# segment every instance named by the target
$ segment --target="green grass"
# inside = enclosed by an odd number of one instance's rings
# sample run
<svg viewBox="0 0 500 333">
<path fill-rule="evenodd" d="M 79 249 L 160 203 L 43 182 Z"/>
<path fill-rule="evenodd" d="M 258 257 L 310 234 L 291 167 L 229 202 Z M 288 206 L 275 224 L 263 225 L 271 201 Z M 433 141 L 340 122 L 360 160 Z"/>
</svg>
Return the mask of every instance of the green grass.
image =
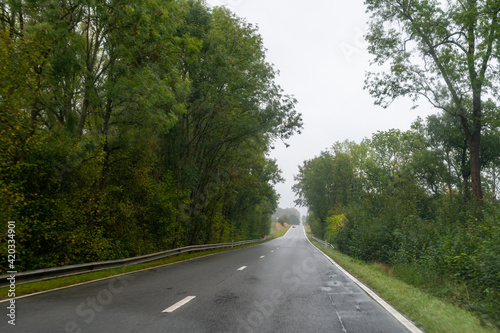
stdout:
<svg viewBox="0 0 500 333">
<path fill-rule="evenodd" d="M 481 324 L 481 320 L 472 313 L 457 307 L 425 292 L 407 284 L 388 274 L 387 270 L 379 265 L 371 265 L 352 258 L 337 251 L 326 247 L 318 242 L 311 240 L 320 249 L 353 275 L 368 286 L 398 310 L 412 320 L 415 324 L 428 333 L 487 333 L 500 332 L 491 325 Z"/>
<path fill-rule="evenodd" d="M 133 265 L 93 272 L 41 281 L 24 283 L 16 285 L 16 297 L 35 293 L 64 287 L 86 282 L 97 280 L 123 274 L 170 264 L 199 257 L 217 253 L 224 252 L 256 245 L 261 243 L 256 243 L 252 244 L 248 244 L 232 248 L 218 249 L 192 253 L 186 253 L 146 263 Z M 0 300 L 6 299 L 7 297 L 9 287 L 0 288 Z"/>
</svg>

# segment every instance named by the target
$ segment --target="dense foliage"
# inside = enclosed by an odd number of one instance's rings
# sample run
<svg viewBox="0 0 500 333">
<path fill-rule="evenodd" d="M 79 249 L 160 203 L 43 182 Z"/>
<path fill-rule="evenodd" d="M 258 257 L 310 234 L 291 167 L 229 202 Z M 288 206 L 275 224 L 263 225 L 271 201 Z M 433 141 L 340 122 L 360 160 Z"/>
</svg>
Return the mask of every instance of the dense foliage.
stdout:
<svg viewBox="0 0 500 333">
<path fill-rule="evenodd" d="M 285 140 L 302 127 L 302 120 L 295 110 L 295 100 L 274 83 L 276 72 L 266 61 L 262 41 L 255 27 L 236 17 L 225 8 L 208 8 L 203 1 L 165 0 L 119 0 L 101 1 L 83 0 L 31 1 L 7 0 L 0 3 L 0 212 L 2 245 L 0 271 L 5 268 L 7 221 L 16 221 L 17 271 L 133 256 L 180 246 L 260 237 L 268 233 L 272 213 L 276 210 L 277 196 L 273 188 L 274 183 L 281 180 L 276 163 L 266 156 L 276 139 Z"/>
<path fill-rule="evenodd" d="M 369 45 L 368 50 L 374 57 L 373 64 L 382 65 L 382 71 L 374 70 L 367 75 L 366 87 L 379 105 L 386 106 L 396 98 L 402 96 L 411 96 L 415 101 L 421 96 L 433 105 L 456 118 L 464 136 L 470 159 L 469 167 L 471 187 L 474 200 L 478 209 L 482 204 L 483 194 L 481 176 L 481 144 L 484 127 L 487 123 L 485 115 L 490 104 L 498 100 L 500 45 L 500 2 L 493 0 L 465 0 L 461 1 L 415 0 L 364 0 L 370 17 L 367 38 Z"/>
<path fill-rule="evenodd" d="M 377 133 L 358 144 L 349 141 L 338 143 L 312 160 L 305 161 L 296 177 L 295 191 L 299 198 L 297 203 L 310 208 L 308 221 L 314 234 L 329 240 L 342 252 L 369 262 L 381 262 L 393 266 L 393 274 L 408 282 L 427 289 L 483 314 L 487 318 L 500 321 L 500 233 L 499 185 L 500 151 L 500 113 L 496 111 L 482 142 L 482 177 L 484 181 L 484 206 L 479 218 L 474 204 L 469 200 L 467 145 L 456 119 L 446 114 L 431 116 L 425 121 L 418 119 L 408 131 L 392 130 Z"/>
</svg>

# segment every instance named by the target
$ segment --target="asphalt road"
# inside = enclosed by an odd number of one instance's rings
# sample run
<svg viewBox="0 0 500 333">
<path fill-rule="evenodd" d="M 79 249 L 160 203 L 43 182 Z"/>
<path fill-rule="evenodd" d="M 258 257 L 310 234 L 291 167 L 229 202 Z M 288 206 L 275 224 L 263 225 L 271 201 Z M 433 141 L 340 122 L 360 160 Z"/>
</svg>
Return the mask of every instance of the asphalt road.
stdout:
<svg viewBox="0 0 500 333">
<path fill-rule="evenodd" d="M 16 299 L 16 326 L 9 325 L 7 316 L 3 315 L 0 324 L 0 332 L 46 333 L 65 332 L 237 332 L 340 332 L 356 333 L 373 332 L 394 333 L 409 332 L 406 328 L 361 289 L 309 243 L 301 226 L 290 230 L 284 237 L 252 247 L 213 255 L 149 270 L 28 297 Z M 8 303 L 0 303 L 6 314 Z"/>
</svg>

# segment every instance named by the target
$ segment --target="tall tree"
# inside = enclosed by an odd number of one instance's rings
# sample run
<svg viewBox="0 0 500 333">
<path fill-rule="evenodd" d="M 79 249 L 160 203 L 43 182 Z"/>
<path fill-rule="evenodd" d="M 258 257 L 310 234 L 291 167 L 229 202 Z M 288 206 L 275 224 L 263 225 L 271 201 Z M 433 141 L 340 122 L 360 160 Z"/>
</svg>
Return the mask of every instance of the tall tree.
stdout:
<svg viewBox="0 0 500 333">
<path fill-rule="evenodd" d="M 170 139 L 166 143 L 165 148 L 168 152 L 170 169 L 177 175 L 178 191 L 185 196 L 179 203 L 179 229 L 181 220 L 185 219 L 190 231 L 190 243 L 198 242 L 204 239 L 203 233 L 206 225 L 210 225 L 210 203 L 224 192 L 222 188 L 231 179 L 238 179 L 237 175 L 246 174 L 253 165 L 242 166 L 239 160 L 260 159 L 263 152 L 267 151 L 272 143 L 278 138 L 286 139 L 302 127 L 301 117 L 295 110 L 295 99 L 284 94 L 274 81 L 276 71 L 266 61 L 262 39 L 255 27 L 238 18 L 225 8 L 215 8 L 211 11 L 200 1 L 189 1 L 185 19 L 186 25 L 178 31 L 194 37 L 202 43 L 199 53 L 187 59 L 183 70 L 191 81 L 191 90 L 186 103 L 186 112 L 181 116 L 181 120 L 168 135 Z M 173 245 L 177 245 L 177 239 Z"/>
<path fill-rule="evenodd" d="M 480 207 L 483 197 L 481 178 L 480 143 L 484 123 L 483 104 L 485 96 L 493 96 L 500 86 L 496 70 L 500 48 L 500 25 L 499 20 L 500 2 L 490 0 L 444 1 L 400 0 L 366 0 L 367 10 L 371 15 L 369 32 L 367 36 L 370 52 L 375 56 L 374 63 L 381 65 L 388 64 L 390 69 L 381 73 L 372 72 L 367 75 L 366 87 L 377 99 L 376 103 L 385 106 L 399 96 L 411 96 L 415 100 L 422 95 L 434 106 L 451 114 L 459 119 L 469 147 L 472 189 L 476 205 Z"/>
</svg>

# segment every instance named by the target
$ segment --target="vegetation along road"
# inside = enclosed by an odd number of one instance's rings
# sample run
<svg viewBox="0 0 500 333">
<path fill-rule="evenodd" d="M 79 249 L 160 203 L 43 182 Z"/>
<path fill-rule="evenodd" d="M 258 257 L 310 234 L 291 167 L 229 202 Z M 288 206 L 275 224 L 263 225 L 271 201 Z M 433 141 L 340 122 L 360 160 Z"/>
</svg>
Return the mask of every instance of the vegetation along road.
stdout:
<svg viewBox="0 0 500 333">
<path fill-rule="evenodd" d="M 284 179 L 271 151 L 279 145 L 288 146 L 293 136 L 302 132 L 305 118 L 320 111 L 322 122 L 328 124 L 326 112 L 335 113 L 337 126 L 361 129 L 362 111 L 336 103 L 331 91 L 323 94 L 313 75 L 328 76 L 324 69 L 343 66 L 337 62 L 319 63 L 312 39 L 305 47 L 309 52 L 307 81 L 299 83 L 329 105 L 307 109 L 277 83 L 278 70 L 266 58 L 266 47 L 257 25 L 235 15 L 227 6 L 209 7 L 205 0 L 63 0 L 41 1 L 1 0 L 0 5 L 0 275 L 9 275 L 8 303 L 15 307 L 0 312 L 0 332 L 21 332 L 369 332 L 406 332 L 406 328 L 308 243 L 301 227 L 292 228 L 284 238 L 248 248 L 33 296 L 16 298 L 16 272 L 134 257 L 187 246 L 259 239 L 266 235 L 280 199 L 275 186 Z M 357 142 L 342 138 L 324 150 L 311 144 L 295 175 L 296 204 L 308 210 L 304 221 L 318 239 L 328 239 L 342 254 L 382 269 L 384 274 L 469 313 L 485 330 L 500 330 L 500 0 L 427 1 L 421 0 L 364 0 L 367 20 L 364 47 L 372 59 L 363 84 L 376 105 L 387 107 L 400 97 L 434 106 L 437 114 L 416 120 L 405 129 L 380 129 Z M 300 49 L 302 40 L 320 36 L 320 44 L 331 45 L 331 36 L 347 29 L 334 30 L 302 29 L 293 48 Z M 466 332 L 463 324 L 456 330 L 418 323 L 431 332 Z M 287 216 L 283 210 L 275 221 L 298 225 L 301 216 Z M 342 122 L 342 114 L 360 112 L 359 122 Z M 311 8 L 325 9 L 314 2 L 295 1 Z M 224 1 L 250 7 L 255 1 Z M 330 125 L 316 137 L 336 132 Z M 345 82 L 357 80 L 346 74 Z M 447 311 L 435 316 L 451 317 Z"/>
</svg>

